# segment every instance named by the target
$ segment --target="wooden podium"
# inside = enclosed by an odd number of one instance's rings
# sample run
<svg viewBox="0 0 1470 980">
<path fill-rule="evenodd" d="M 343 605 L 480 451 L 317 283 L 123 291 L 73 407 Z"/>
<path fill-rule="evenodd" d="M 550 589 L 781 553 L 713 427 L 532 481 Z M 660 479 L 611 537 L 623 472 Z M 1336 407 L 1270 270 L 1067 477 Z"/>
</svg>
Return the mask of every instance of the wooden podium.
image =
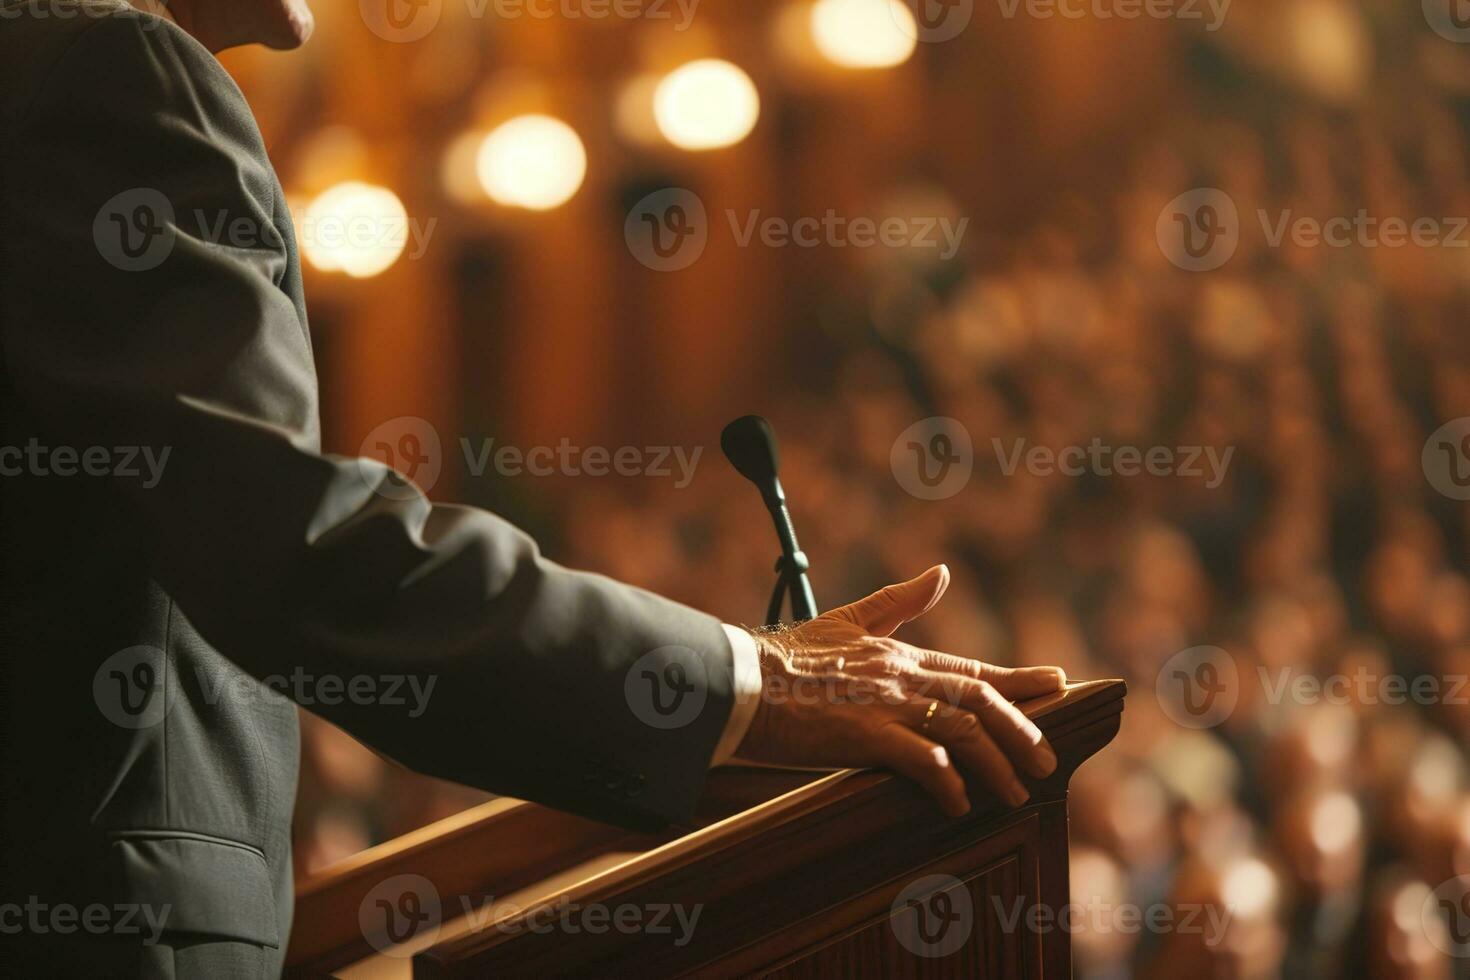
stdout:
<svg viewBox="0 0 1470 980">
<path fill-rule="evenodd" d="M 1069 900 L 1066 789 L 1073 770 L 1112 739 L 1119 727 L 1125 684 L 1114 680 L 1074 683 L 1062 692 L 1020 705 L 1045 733 L 1060 757 L 1057 771 L 1046 780 L 1030 782 L 1032 801 L 1012 810 L 974 788 L 970 815 L 949 821 L 912 784 L 882 771 L 825 772 L 732 768 L 711 773 L 697 826 L 656 836 L 638 835 L 520 801 L 496 800 L 354 856 L 300 885 L 286 975 L 381 980 L 389 978 L 612 977 L 968 977 L 1061 980 L 1070 976 L 1070 937 L 1054 923 Z"/>
</svg>

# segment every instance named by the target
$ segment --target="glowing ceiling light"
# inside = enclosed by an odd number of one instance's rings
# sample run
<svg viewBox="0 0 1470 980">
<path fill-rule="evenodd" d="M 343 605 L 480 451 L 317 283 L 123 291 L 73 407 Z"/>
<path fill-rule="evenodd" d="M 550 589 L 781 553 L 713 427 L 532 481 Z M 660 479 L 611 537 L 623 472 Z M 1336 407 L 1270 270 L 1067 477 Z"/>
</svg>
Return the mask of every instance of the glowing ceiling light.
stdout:
<svg viewBox="0 0 1470 980">
<path fill-rule="evenodd" d="M 685 64 L 671 72 L 660 81 L 654 94 L 654 113 L 659 130 L 670 143 L 687 150 L 706 150 L 737 144 L 751 132 L 759 116 L 760 100 L 754 84 L 746 73 L 731 63 L 717 59 L 702 59 Z"/>
<path fill-rule="evenodd" d="M 810 11 L 810 27 L 815 45 L 824 57 L 835 64 L 849 68 L 883 68 L 895 66 L 909 59 L 915 49 L 918 30 L 913 14 L 901 0 L 819 0 Z"/>
<path fill-rule="evenodd" d="M 477 155 L 476 168 L 480 183 L 488 195 L 499 204 L 533 210 L 549 210 L 562 204 L 575 194 L 586 176 L 587 158 L 583 143 L 572 128 L 561 120 L 545 115 L 533 114 L 516 117 L 498 126 L 482 141 Z"/>
<path fill-rule="evenodd" d="M 378 275 L 393 265 L 404 251 L 408 236 L 408 217 L 403 204 L 393 192 L 385 188 L 356 181 L 349 181 L 332 186 L 307 204 L 301 231 L 301 248 L 309 264 L 322 271 L 339 271 L 355 278 L 365 278 Z"/>
</svg>

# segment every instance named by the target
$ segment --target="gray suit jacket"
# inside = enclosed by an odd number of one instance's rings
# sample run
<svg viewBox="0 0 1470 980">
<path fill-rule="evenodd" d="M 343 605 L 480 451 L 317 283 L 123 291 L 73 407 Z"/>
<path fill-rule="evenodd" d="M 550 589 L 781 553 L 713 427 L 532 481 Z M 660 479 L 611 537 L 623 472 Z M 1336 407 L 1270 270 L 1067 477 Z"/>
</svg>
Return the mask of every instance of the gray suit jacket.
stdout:
<svg viewBox="0 0 1470 980">
<path fill-rule="evenodd" d="M 278 971 L 291 914 L 290 830 L 299 740 L 292 696 L 394 759 L 420 771 L 632 827 L 653 827 L 689 814 L 731 707 L 731 653 L 718 620 L 654 595 L 548 562 L 525 534 L 485 511 L 431 504 L 385 467 L 319 454 L 317 394 L 296 246 L 283 195 L 242 94 L 210 54 L 175 26 L 110 0 L 0 0 L 0 695 L 3 704 L 0 943 L 37 975 L 267 975 Z M 665 725 L 637 705 L 641 682 L 671 676 L 703 707 Z M 404 693 L 434 683 L 425 706 Z"/>
</svg>

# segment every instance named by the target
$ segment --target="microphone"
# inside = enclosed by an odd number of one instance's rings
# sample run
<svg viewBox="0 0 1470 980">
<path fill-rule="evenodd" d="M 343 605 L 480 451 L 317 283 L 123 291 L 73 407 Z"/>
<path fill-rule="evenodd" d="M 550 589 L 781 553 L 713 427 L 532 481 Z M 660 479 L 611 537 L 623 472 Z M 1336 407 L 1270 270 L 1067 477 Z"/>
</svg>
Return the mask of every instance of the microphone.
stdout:
<svg viewBox="0 0 1470 980">
<path fill-rule="evenodd" d="M 779 454 L 773 429 L 765 418 L 748 414 L 734 420 L 723 429 L 720 440 L 722 451 L 735 469 L 757 487 L 767 508 L 772 516 L 782 552 L 775 565 L 778 579 L 767 614 L 767 625 L 778 625 L 785 592 L 790 589 L 793 619 L 799 621 L 816 618 L 816 605 L 807 573 L 810 566 L 808 558 L 800 549 L 779 478 Z"/>
</svg>

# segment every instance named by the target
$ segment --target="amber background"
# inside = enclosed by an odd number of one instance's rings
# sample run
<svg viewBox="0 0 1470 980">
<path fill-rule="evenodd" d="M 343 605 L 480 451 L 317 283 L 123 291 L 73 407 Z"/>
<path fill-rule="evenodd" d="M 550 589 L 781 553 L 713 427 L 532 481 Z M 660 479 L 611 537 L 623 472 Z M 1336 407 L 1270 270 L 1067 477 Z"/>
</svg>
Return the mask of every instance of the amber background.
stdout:
<svg viewBox="0 0 1470 980">
<path fill-rule="evenodd" d="M 754 496 L 718 458 L 717 431 L 730 416 L 755 410 L 775 420 L 786 450 L 786 480 L 822 604 L 842 602 L 943 559 L 955 572 L 955 589 L 911 638 L 1006 663 L 1061 662 L 1076 676 L 1126 676 L 1132 688 L 1122 737 L 1074 783 L 1074 892 L 1079 902 L 1229 904 L 1235 911 L 1226 939 L 1085 929 L 1075 937 L 1079 976 L 1455 976 L 1420 913 L 1430 889 L 1470 868 L 1470 799 L 1464 746 L 1470 715 L 1462 705 L 1272 704 L 1252 682 L 1225 724 L 1199 732 L 1172 723 L 1153 696 L 1161 663 L 1199 643 L 1226 648 L 1252 679 L 1257 667 L 1453 678 L 1470 669 L 1470 608 L 1464 506 L 1434 491 L 1419 463 L 1427 434 L 1470 410 L 1470 359 L 1465 338 L 1467 249 L 1267 248 L 1248 228 L 1256 207 L 1313 215 L 1467 216 L 1468 50 L 1429 31 L 1417 3 L 1236 0 L 1218 33 L 1176 20 L 1008 19 L 984 2 L 966 33 L 881 72 L 793 67 L 772 38 L 783 3 L 705 0 L 687 34 L 653 23 L 460 20 L 449 2 L 439 29 L 415 44 L 388 44 L 365 29 L 353 3 L 320 4 L 318 36 L 299 54 L 233 53 L 226 62 L 251 99 L 287 191 L 306 195 L 337 179 L 368 179 L 396 190 L 413 217 L 439 219 L 428 253 L 364 281 L 308 272 L 328 448 L 355 454 L 373 428 L 400 415 L 427 418 L 446 442 L 446 467 L 431 496 L 486 505 L 533 529 L 553 557 L 651 587 L 736 622 L 761 617 L 774 549 Z M 398 772 L 319 723 L 308 726 L 297 841 L 303 872 L 480 798 Z M 439 162 L 457 132 L 502 118 L 509 105 L 551 112 L 576 127 L 589 151 L 588 180 L 565 206 L 540 215 L 456 204 L 443 192 Z M 742 65 L 762 92 L 761 121 L 740 145 L 702 155 L 630 145 L 612 126 L 615 90 L 632 73 L 711 53 Z M 900 213 L 916 206 L 972 219 L 961 253 L 949 264 L 881 250 L 737 248 L 722 226 L 724 208 L 786 216 Z M 654 479 L 470 477 L 453 445 L 462 435 L 517 445 L 704 446 L 695 483 L 682 491 Z M 1216 489 L 1191 479 L 1004 476 L 988 455 L 991 437 L 1036 443 L 1236 446 L 1230 477 Z M 704 257 L 681 273 L 652 273 L 633 259 L 621 236 L 628 205 L 667 184 L 696 190 L 716 222 Z M 1163 204 L 1198 185 L 1227 190 L 1248 218 L 1239 253 L 1218 272 L 1188 273 L 1169 265 L 1153 234 Z M 935 414 L 961 419 L 978 447 L 974 481 L 953 499 L 924 503 L 904 493 L 888 468 L 891 444 L 909 424 Z"/>
</svg>

